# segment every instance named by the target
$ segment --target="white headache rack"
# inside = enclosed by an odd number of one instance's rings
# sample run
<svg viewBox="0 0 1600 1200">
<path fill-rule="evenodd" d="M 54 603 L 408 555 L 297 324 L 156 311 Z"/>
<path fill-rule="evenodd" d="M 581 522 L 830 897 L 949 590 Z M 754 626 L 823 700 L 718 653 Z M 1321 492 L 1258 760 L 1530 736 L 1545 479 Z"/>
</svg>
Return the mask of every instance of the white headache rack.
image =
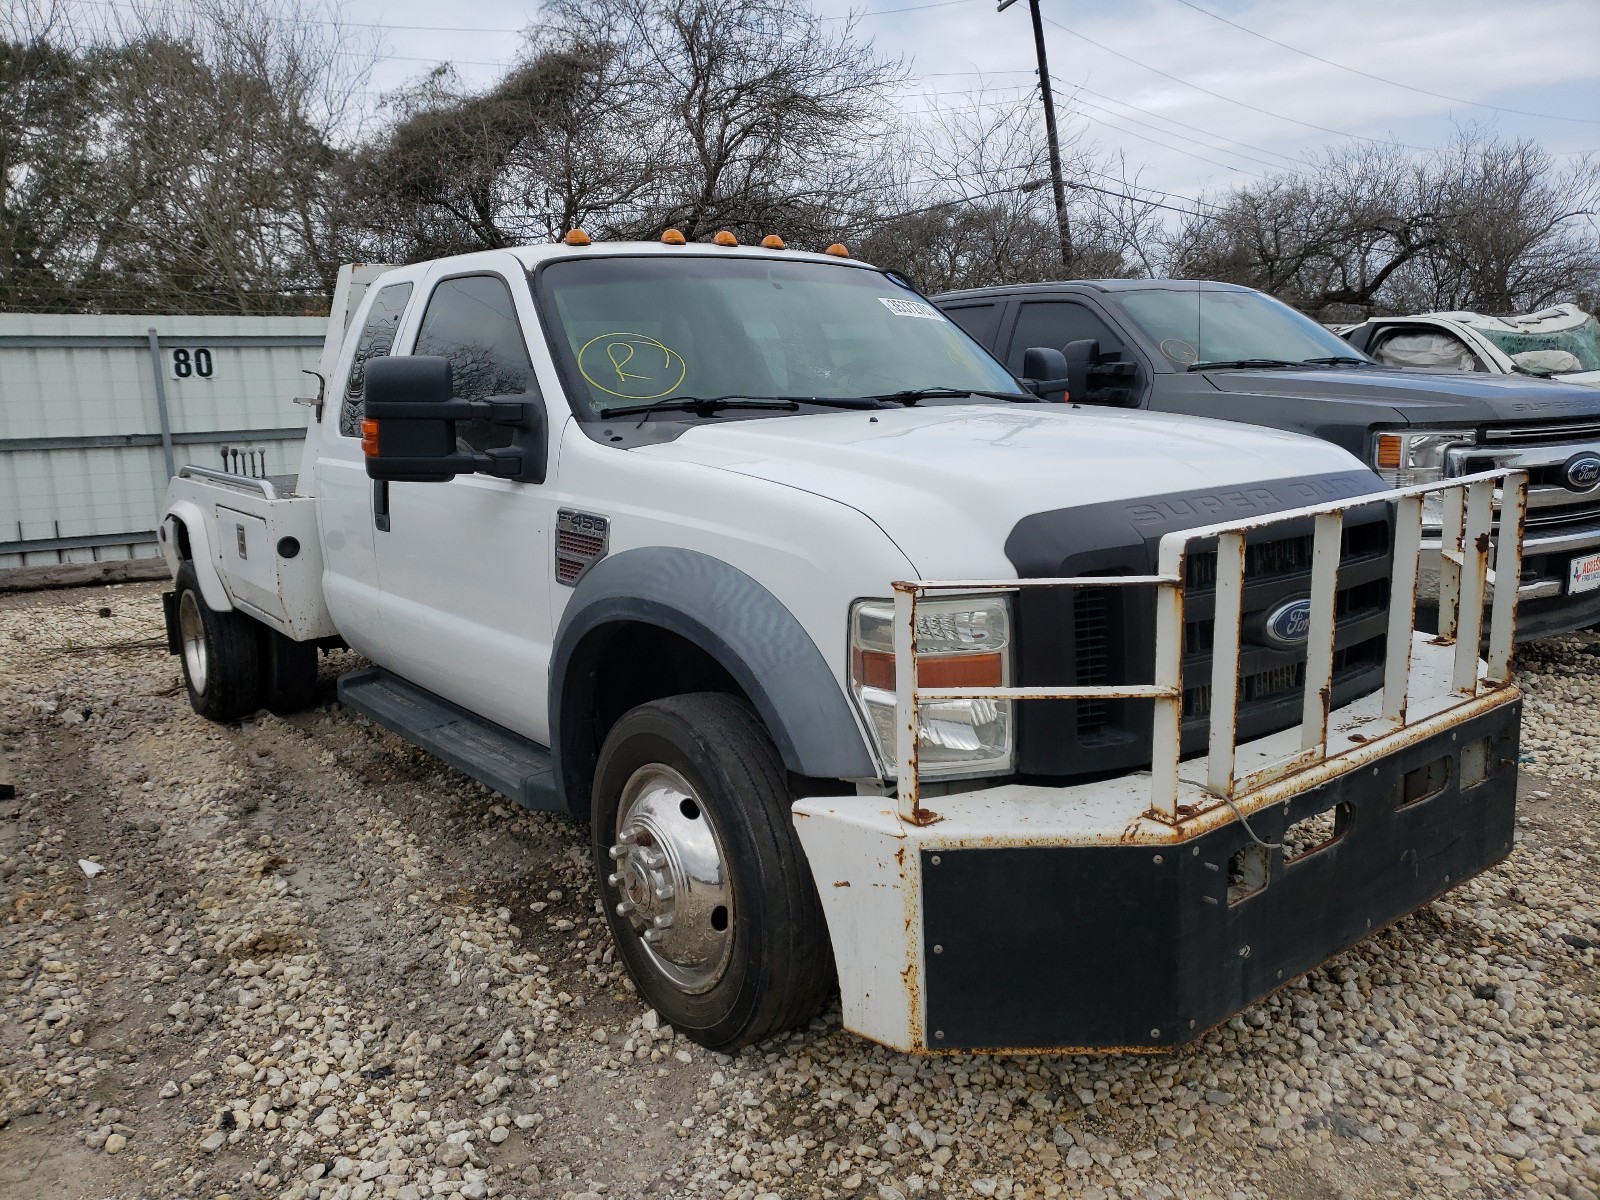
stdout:
<svg viewBox="0 0 1600 1200">
<path fill-rule="evenodd" d="M 1215 542 L 1217 560 L 1205 793 L 1232 802 L 1329 759 L 1329 716 L 1332 703 L 1337 590 L 1345 517 L 1350 510 L 1387 502 L 1393 506 L 1392 566 L 1382 689 L 1382 721 L 1365 740 L 1405 730 L 1412 683 L 1412 654 L 1425 496 L 1439 494 L 1444 513 L 1438 645 L 1454 645 L 1449 687 L 1455 703 L 1468 704 L 1484 689 L 1511 683 L 1514 627 L 1527 500 L 1527 475 L 1521 471 L 1499 470 L 1170 533 L 1160 540 L 1156 575 L 895 583 L 895 613 L 897 806 L 902 819 L 919 824 L 927 819 L 919 804 L 918 747 L 923 702 L 959 699 L 1094 701 L 1144 699 L 1154 701 L 1149 816 L 1171 825 L 1179 822 L 1186 562 L 1192 543 Z M 916 629 L 918 601 L 932 596 L 1078 587 L 1154 587 L 1157 593 L 1154 678 L 1150 683 L 1103 686 L 979 687 L 918 687 Z M 1307 519 L 1314 525 L 1303 700 L 1297 749 L 1242 774 L 1236 768 L 1241 630 L 1248 534 Z M 1490 590 L 1487 662 L 1480 663 L 1485 603 Z M 1501 513 L 1498 538 L 1493 533 L 1495 508 Z"/>
</svg>

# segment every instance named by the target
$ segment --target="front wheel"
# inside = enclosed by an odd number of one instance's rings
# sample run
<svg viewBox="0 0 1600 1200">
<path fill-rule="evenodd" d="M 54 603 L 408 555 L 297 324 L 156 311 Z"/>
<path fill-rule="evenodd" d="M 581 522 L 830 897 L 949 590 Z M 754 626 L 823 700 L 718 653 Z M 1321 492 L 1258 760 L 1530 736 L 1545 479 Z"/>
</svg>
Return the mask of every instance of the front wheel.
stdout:
<svg viewBox="0 0 1600 1200">
<path fill-rule="evenodd" d="M 744 700 L 718 693 L 696 693 L 651 702 L 627 712 L 609 733 L 599 755 L 593 792 L 592 842 L 600 893 L 620 957 L 642 996 L 673 1027 L 708 1048 L 730 1052 L 802 1023 L 817 1012 L 831 988 L 835 971 L 824 918 L 809 868 L 793 827 L 785 773 L 775 748 L 755 713 Z"/>
</svg>

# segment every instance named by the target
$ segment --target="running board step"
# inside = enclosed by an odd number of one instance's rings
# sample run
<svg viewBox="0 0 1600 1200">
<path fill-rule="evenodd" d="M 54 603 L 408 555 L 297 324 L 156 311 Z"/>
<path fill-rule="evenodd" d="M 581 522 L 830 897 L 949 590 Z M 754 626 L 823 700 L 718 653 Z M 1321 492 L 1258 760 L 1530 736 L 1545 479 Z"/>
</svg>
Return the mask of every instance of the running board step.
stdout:
<svg viewBox="0 0 1600 1200">
<path fill-rule="evenodd" d="M 526 808 L 564 811 L 556 783 L 550 750 L 379 668 L 349 672 L 337 680 L 338 697 L 344 704 Z"/>
</svg>

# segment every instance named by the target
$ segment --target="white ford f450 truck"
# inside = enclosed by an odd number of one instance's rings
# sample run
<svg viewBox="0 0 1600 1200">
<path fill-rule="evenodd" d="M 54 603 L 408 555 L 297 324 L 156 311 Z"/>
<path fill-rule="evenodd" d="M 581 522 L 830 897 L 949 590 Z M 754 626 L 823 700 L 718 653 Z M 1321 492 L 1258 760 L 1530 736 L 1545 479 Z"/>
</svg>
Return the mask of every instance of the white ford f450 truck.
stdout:
<svg viewBox="0 0 1600 1200">
<path fill-rule="evenodd" d="M 1526 478 L 1504 471 L 1393 491 L 1349 453 L 1309 437 L 1199 419 L 1037 402 L 1065 373 L 1056 350 L 1030 355 L 1026 387 L 900 279 L 842 255 L 671 241 L 600 246 L 575 233 L 560 244 L 341 273 L 298 476 L 260 479 L 187 467 L 172 483 L 159 538 L 176 583 L 164 604 L 194 709 L 218 721 L 311 703 L 319 648 L 346 644 L 371 664 L 338 680 L 342 702 L 518 802 L 589 821 L 597 888 L 621 958 L 644 1000 L 697 1042 L 730 1051 L 811 1018 L 839 984 L 846 1027 L 901 1051 L 1166 1049 L 1178 1045 L 1504 857 L 1512 847 L 1520 698 L 1509 670 L 1515 609 L 1520 539 L 1489 534 L 1493 504 L 1520 530 Z M 1447 513 L 1439 636 L 1413 632 L 1423 499 Z"/>
</svg>

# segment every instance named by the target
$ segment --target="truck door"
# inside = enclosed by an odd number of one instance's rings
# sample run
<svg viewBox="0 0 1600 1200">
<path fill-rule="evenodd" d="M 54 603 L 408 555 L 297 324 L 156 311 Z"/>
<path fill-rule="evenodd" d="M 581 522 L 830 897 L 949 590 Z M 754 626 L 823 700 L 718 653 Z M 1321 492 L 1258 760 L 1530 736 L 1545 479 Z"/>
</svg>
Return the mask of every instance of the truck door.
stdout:
<svg viewBox="0 0 1600 1200">
<path fill-rule="evenodd" d="M 375 484 L 367 475 L 360 440 L 364 403 L 364 374 L 367 361 L 389 354 L 415 285 L 409 281 L 390 283 L 378 288 L 364 313 L 348 358 L 341 356 L 342 377 L 329 379 L 316 459 L 317 507 L 324 553 L 323 593 L 331 615 L 348 644 L 365 656 L 381 661 L 383 649 L 373 515 Z"/>
<path fill-rule="evenodd" d="M 548 742 L 546 681 L 551 637 L 549 598 L 551 502 L 546 486 L 464 474 L 444 483 L 391 483 L 375 536 L 387 648 L 383 664 L 412 682 L 541 743 Z M 510 256 L 498 255 L 508 266 L 430 277 L 411 353 L 446 357 L 453 364 L 454 395 L 467 400 L 537 391 L 524 329 L 536 330 L 525 278 Z M 511 444 L 513 430 L 475 422 L 457 427 L 458 441 L 477 450 Z"/>
</svg>

